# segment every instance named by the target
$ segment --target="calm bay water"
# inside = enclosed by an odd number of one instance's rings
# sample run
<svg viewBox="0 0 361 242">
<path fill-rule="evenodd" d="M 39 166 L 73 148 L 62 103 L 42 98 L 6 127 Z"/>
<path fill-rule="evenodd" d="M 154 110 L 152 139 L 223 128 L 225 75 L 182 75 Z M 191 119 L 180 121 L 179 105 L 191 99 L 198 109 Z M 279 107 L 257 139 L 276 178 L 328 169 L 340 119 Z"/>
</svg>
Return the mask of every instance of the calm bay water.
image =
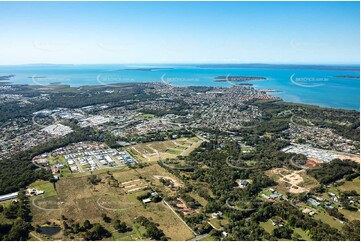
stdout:
<svg viewBox="0 0 361 242">
<path fill-rule="evenodd" d="M 218 76 L 263 76 L 267 80 L 244 82 L 253 84 L 258 89 L 271 89 L 279 91 L 271 94 L 282 98 L 286 101 L 299 103 L 312 104 L 327 107 L 360 110 L 360 91 L 359 66 L 303 66 L 281 65 L 160 65 L 41 65 L 23 65 L 21 66 L 0 66 L 0 76 L 15 75 L 8 81 L 14 84 L 47 85 L 53 83 L 68 84 L 72 86 L 99 85 L 117 83 L 161 81 L 181 86 L 230 86 L 236 84 L 231 82 L 214 82 L 214 78 Z M 359 78 L 349 78 L 349 76 L 356 76 Z M 343 76 L 339 79 L 335 76 Z"/>
</svg>

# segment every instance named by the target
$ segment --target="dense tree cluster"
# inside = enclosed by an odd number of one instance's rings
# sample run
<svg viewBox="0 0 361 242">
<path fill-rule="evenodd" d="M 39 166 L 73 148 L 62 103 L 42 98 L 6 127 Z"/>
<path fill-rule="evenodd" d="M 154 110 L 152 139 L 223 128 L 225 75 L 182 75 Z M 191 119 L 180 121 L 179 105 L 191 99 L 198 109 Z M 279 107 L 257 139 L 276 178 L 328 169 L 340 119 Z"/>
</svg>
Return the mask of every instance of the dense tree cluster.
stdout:
<svg viewBox="0 0 361 242">
<path fill-rule="evenodd" d="M 136 218 L 136 222 L 145 227 L 146 231 L 147 232 L 143 235 L 150 238 L 156 240 L 166 241 L 167 239 L 163 231 L 158 228 L 159 225 L 155 223 L 149 219 L 143 216 L 141 216 Z"/>
<path fill-rule="evenodd" d="M 28 199 L 25 195 L 24 190 L 19 190 L 17 202 L 14 202 L 4 208 L 2 212 L 5 217 L 13 221 L 12 223 L 0 223 L 0 240 L 23 241 L 28 239 L 29 233 L 32 228 L 31 223 L 30 225 L 31 220 L 30 207 Z"/>
<path fill-rule="evenodd" d="M 335 159 L 328 163 L 323 163 L 320 167 L 316 169 L 308 170 L 308 174 L 309 174 L 314 177 L 322 184 L 328 184 L 332 182 L 334 182 L 342 178 L 347 175 L 350 175 L 355 173 L 359 174 L 359 165 L 353 161 L 349 160 L 345 160 Z"/>
<path fill-rule="evenodd" d="M 127 226 L 125 222 L 122 222 L 118 219 L 113 222 L 114 229 L 118 231 L 120 233 L 124 233 L 128 231 L 131 231 L 132 229 L 132 228 Z"/>
<path fill-rule="evenodd" d="M 107 238 L 111 236 L 111 233 L 107 230 L 100 224 L 99 223 L 95 223 L 93 227 L 89 230 L 85 232 L 84 239 L 89 241 L 102 240 L 103 238 Z"/>
<path fill-rule="evenodd" d="M 63 232 L 65 236 L 66 236 L 70 235 L 70 239 L 74 237 L 70 234 L 78 234 L 86 240 L 91 241 L 97 240 L 101 240 L 105 238 L 109 238 L 112 234 L 100 224 L 96 223 L 92 224 L 89 220 L 85 220 L 81 226 L 78 222 L 75 222 L 71 220 L 67 222 L 68 219 L 63 215 L 62 214 L 63 226 Z"/>
<path fill-rule="evenodd" d="M 96 185 L 102 180 L 96 175 L 93 174 L 89 176 L 88 177 L 87 179 L 89 183 L 93 185 Z"/>
</svg>

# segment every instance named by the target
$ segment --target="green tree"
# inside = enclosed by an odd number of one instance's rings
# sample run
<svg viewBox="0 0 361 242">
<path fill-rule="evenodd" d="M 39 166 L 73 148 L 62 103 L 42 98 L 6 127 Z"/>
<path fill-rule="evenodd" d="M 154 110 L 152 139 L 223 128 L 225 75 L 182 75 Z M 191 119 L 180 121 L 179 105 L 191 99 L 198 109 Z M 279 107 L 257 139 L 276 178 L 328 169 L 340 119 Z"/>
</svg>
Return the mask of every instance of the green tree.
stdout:
<svg viewBox="0 0 361 242">
<path fill-rule="evenodd" d="M 360 220 L 354 220 L 350 222 L 345 224 L 342 229 L 343 232 L 346 238 L 346 240 L 355 241 L 359 241 L 360 237 Z"/>
<path fill-rule="evenodd" d="M 114 228 L 115 229 L 119 232 L 122 233 L 127 232 L 129 229 L 125 223 L 126 222 L 122 222 L 118 219 L 119 220 L 115 220 L 113 224 Z"/>
<path fill-rule="evenodd" d="M 19 218 L 15 220 L 15 221 L 12 225 L 11 229 L 6 239 L 7 240 L 17 241 L 21 241 L 28 240 L 28 236 L 31 226 L 30 224 Z"/>
</svg>

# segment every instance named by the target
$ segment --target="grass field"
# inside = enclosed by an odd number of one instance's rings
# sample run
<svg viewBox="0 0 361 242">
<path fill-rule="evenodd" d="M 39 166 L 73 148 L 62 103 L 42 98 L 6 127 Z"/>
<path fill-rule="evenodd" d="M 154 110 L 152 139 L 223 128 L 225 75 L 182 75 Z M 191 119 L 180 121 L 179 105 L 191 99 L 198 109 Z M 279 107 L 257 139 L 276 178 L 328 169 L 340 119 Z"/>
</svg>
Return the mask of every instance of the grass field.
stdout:
<svg viewBox="0 0 361 242">
<path fill-rule="evenodd" d="M 32 188 L 36 188 L 38 190 L 43 190 L 44 192 L 43 198 L 44 197 L 48 197 L 57 195 L 57 191 L 54 188 L 53 184 L 48 181 L 39 180 L 29 185 L 28 187 Z"/>
<path fill-rule="evenodd" d="M 169 188 L 160 183 L 153 175 L 159 175 L 170 176 L 175 179 L 172 175 L 158 165 L 153 165 L 139 170 L 129 169 L 129 168 L 122 171 L 112 171 L 111 173 L 120 183 L 120 187 L 112 187 L 108 182 L 110 175 L 104 172 L 97 175 L 101 180 L 100 184 L 94 185 L 89 184 L 87 176 L 76 176 L 60 179 L 57 184 L 57 193 L 45 182 L 34 183 L 34 187 L 45 190 L 47 195 L 46 197 L 37 197 L 35 201 L 35 206 L 31 203 L 31 208 L 33 216 L 33 226 L 40 225 L 48 221 L 61 225 L 62 224 L 61 215 L 81 224 L 87 219 L 92 223 L 100 223 L 107 229 L 112 232 L 112 238 L 118 240 L 147 240 L 141 236 L 141 228 L 135 228 L 134 219 L 138 216 L 144 216 L 150 218 L 157 223 L 164 232 L 166 236 L 173 240 L 186 240 L 194 237 L 192 233 L 172 211 L 161 202 L 144 205 L 137 198 L 140 194 L 144 194 L 145 190 L 139 190 L 129 193 L 125 187 L 135 184 L 142 184 L 150 185 L 155 189 L 169 193 Z M 101 215 L 103 212 L 113 219 L 119 218 L 130 226 L 134 228 L 134 230 L 125 234 L 116 232 L 110 223 L 105 223 L 102 219 Z M 72 239 L 59 233 L 50 239 L 63 240 Z M 42 238 L 46 239 L 43 235 L 35 234 Z M 75 239 L 79 239 L 75 235 Z"/>
<path fill-rule="evenodd" d="M 360 218 L 360 213 L 357 211 L 352 211 L 345 209 L 339 209 L 339 212 L 343 214 L 348 220 L 359 220 Z"/>
<path fill-rule="evenodd" d="M 265 231 L 272 235 L 275 228 L 277 228 L 277 227 L 272 225 L 272 222 L 270 218 L 268 221 L 264 222 L 260 222 L 260 226 L 265 229 Z M 294 232 L 294 234 L 296 234 L 300 235 L 302 239 L 307 241 L 311 241 L 311 239 L 307 234 L 305 231 L 300 228 L 293 228 Z"/>
<path fill-rule="evenodd" d="M 189 155 L 193 150 L 200 146 L 203 141 L 196 137 L 190 138 L 181 138 L 174 140 L 160 141 L 144 143 L 131 146 L 126 149 L 127 151 L 137 159 L 141 161 L 150 162 L 154 162 L 158 161 L 160 156 L 163 159 L 171 158 L 169 159 L 175 158 L 180 155 L 185 156 Z"/>
<path fill-rule="evenodd" d="M 327 212 L 323 211 L 324 212 L 320 212 L 315 215 L 314 216 L 315 219 L 318 219 L 325 223 L 330 225 L 330 226 L 335 228 L 341 230 L 343 224 L 342 224 L 335 218 L 327 214 Z"/>
<path fill-rule="evenodd" d="M 155 118 L 155 115 L 151 114 L 142 114 L 142 117 L 145 119 L 151 119 Z"/>
<path fill-rule="evenodd" d="M 272 235 L 273 233 L 274 228 L 275 230 L 275 226 L 272 225 L 272 222 L 270 218 L 268 221 L 264 222 L 260 222 L 260 226 L 267 232 Z"/>
<path fill-rule="evenodd" d="M 205 237 L 200 240 L 201 241 L 216 241 L 217 239 L 217 237 L 209 235 Z"/>
<path fill-rule="evenodd" d="M 354 190 L 358 192 L 360 195 L 360 177 L 358 177 L 356 178 L 351 181 L 345 181 L 343 185 L 336 187 L 341 191 L 349 191 Z"/>
<path fill-rule="evenodd" d="M 219 229 L 223 227 L 224 225 L 228 224 L 228 220 L 224 218 L 213 218 L 209 220 L 209 224 L 210 223 L 212 224 L 214 228 Z"/>
<path fill-rule="evenodd" d="M 305 231 L 300 228 L 294 228 L 294 233 L 295 233 L 301 236 L 302 239 L 306 241 L 311 241 L 311 239 L 307 234 Z"/>
</svg>

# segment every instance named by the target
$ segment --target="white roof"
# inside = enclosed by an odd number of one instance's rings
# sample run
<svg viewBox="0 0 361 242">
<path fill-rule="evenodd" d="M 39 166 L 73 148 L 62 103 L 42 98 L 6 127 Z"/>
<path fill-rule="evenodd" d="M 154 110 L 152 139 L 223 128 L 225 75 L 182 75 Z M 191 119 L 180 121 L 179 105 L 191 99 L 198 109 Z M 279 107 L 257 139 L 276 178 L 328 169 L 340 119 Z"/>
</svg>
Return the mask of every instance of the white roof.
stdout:
<svg viewBox="0 0 361 242">
<path fill-rule="evenodd" d="M 18 192 L 14 192 L 12 193 L 11 193 L 0 196 L 0 201 L 5 200 L 11 199 L 16 197 L 18 196 Z"/>
</svg>

